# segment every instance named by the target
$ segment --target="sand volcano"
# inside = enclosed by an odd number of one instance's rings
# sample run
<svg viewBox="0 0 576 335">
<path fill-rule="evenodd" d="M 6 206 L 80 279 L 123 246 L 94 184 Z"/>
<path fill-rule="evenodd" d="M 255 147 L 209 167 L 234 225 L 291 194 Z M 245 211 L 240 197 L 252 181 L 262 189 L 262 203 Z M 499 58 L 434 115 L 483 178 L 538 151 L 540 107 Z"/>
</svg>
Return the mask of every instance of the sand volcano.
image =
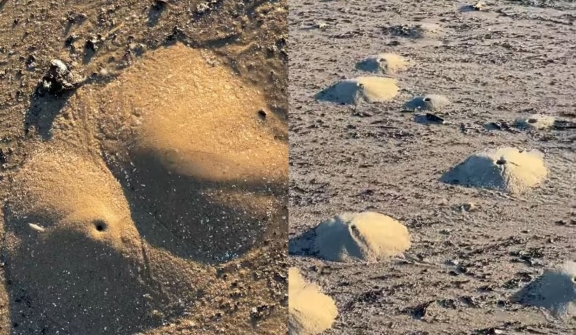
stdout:
<svg viewBox="0 0 576 335">
<path fill-rule="evenodd" d="M 62 151 L 46 148 L 32 157 L 15 178 L 15 191 L 6 208 L 6 238 L 3 248 L 6 255 L 6 278 L 12 284 L 8 287 L 12 299 L 11 308 L 13 321 L 23 333 L 36 333 L 40 328 L 54 334 L 56 330 L 79 334 L 104 334 L 131 333 L 137 330 L 158 326 L 163 320 L 155 316 L 159 310 L 166 318 L 182 309 L 177 302 L 192 301 L 195 289 L 179 282 L 177 290 L 172 291 L 171 284 L 187 275 L 175 267 L 161 273 L 155 273 L 155 266 L 146 263 L 155 257 L 146 253 L 147 246 L 141 239 L 131 218 L 131 213 L 120 186 L 103 164 L 89 158 Z"/>
<path fill-rule="evenodd" d="M 361 61 L 356 64 L 356 68 L 363 71 L 375 73 L 392 74 L 405 70 L 410 66 L 409 62 L 403 57 L 399 55 L 391 53 L 381 53 L 381 54 L 370 56 Z"/>
<path fill-rule="evenodd" d="M 297 268 L 289 268 L 289 335 L 311 335 L 318 334 L 331 327 L 334 320 L 338 314 L 337 308 L 332 298 L 322 293 L 320 287 L 314 284 L 308 283 L 304 279 Z"/>
<path fill-rule="evenodd" d="M 69 106 L 69 113 L 81 116 L 67 119 L 89 119 L 81 115 L 98 115 L 97 124 L 99 141 L 104 149 L 104 154 L 116 177 L 121 180 L 133 212 L 138 230 L 151 243 L 182 257 L 210 263 L 227 261 L 247 251 L 264 231 L 278 204 L 277 195 L 284 193 L 286 188 L 288 160 L 287 129 L 286 122 L 269 109 L 261 92 L 244 82 L 223 65 L 214 63 L 215 56 L 206 51 L 188 48 L 180 43 L 170 47 L 154 51 L 103 88 L 79 92 Z"/>
<path fill-rule="evenodd" d="M 343 80 L 338 82 L 317 94 L 316 99 L 323 101 L 328 101 L 343 104 L 356 104 L 361 101 L 365 101 L 369 103 L 384 102 L 392 99 L 398 94 L 399 90 L 394 79 L 377 77 L 358 77 L 358 78 Z"/>
<path fill-rule="evenodd" d="M 450 102 L 445 96 L 441 95 L 433 94 L 429 94 L 431 95 L 426 95 L 422 97 L 416 97 L 409 101 L 404 104 L 404 109 L 406 110 L 415 111 L 419 110 L 426 111 L 436 111 L 440 110 L 450 104 Z"/>
<path fill-rule="evenodd" d="M 529 151 L 521 151 L 515 148 L 506 147 L 497 149 L 489 150 L 474 154 L 443 175 L 441 179 L 443 182 L 475 187 L 498 190 L 506 192 L 517 193 L 521 193 L 542 183 L 546 178 L 548 173 L 543 158 L 543 154 L 537 150 Z"/>
<path fill-rule="evenodd" d="M 555 126 L 555 118 L 551 116 L 539 114 L 534 114 L 528 117 L 516 120 L 515 124 L 518 128 L 528 130 L 548 130 Z"/>
<path fill-rule="evenodd" d="M 540 278 L 525 287 L 513 297 L 515 301 L 529 305 L 544 308 L 548 310 L 557 317 L 563 318 L 576 316 L 576 262 L 568 261 L 545 271 Z"/>
<path fill-rule="evenodd" d="M 349 213 L 341 215 L 320 224 L 315 230 L 316 236 L 314 243 L 314 248 L 321 258 L 333 261 L 342 261 L 355 260 L 374 261 L 402 253 L 410 247 L 410 236 L 406 227 L 397 221 L 385 215 L 372 212 L 365 212 L 361 213 Z"/>
</svg>

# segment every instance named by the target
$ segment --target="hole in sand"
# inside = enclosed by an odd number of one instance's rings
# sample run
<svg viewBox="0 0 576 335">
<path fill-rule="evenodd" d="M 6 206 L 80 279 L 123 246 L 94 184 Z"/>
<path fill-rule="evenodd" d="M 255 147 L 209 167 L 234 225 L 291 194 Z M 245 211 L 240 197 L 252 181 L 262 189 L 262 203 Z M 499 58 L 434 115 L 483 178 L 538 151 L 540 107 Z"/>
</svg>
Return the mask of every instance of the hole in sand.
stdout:
<svg viewBox="0 0 576 335">
<path fill-rule="evenodd" d="M 258 116 L 263 120 L 266 119 L 267 113 L 263 110 L 259 110 L 258 112 Z"/>
<path fill-rule="evenodd" d="M 95 227 L 97 231 L 102 232 L 107 230 L 107 223 L 102 220 L 96 220 L 94 223 Z"/>
<path fill-rule="evenodd" d="M 498 165 L 502 165 L 506 164 L 506 160 L 503 158 L 501 158 L 496 161 L 496 162 Z"/>
<path fill-rule="evenodd" d="M 431 100 L 431 98 L 427 97 L 423 99 L 425 100 L 423 101 L 430 102 Z"/>
</svg>

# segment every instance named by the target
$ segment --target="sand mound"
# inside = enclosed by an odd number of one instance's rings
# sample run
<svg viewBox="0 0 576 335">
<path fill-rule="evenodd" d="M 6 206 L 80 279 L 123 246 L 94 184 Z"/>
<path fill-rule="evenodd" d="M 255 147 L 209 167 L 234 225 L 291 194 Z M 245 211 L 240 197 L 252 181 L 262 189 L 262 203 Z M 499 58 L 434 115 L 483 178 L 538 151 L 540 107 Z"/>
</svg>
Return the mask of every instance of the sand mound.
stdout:
<svg viewBox="0 0 576 335">
<path fill-rule="evenodd" d="M 525 118 L 523 118 L 516 120 L 515 124 L 518 128 L 522 129 L 545 130 L 551 129 L 555 124 L 555 118 L 551 116 L 543 115 L 539 114 L 535 114 Z"/>
<path fill-rule="evenodd" d="M 513 297 L 513 300 L 525 304 L 545 308 L 560 318 L 576 316 L 576 262 L 568 261 L 545 271 L 540 277 L 525 287 Z"/>
<path fill-rule="evenodd" d="M 154 267 L 146 262 L 154 257 L 144 252 L 147 247 L 141 240 L 132 220 L 130 210 L 120 186 L 104 166 L 88 158 L 69 153 L 53 150 L 33 155 L 15 178 L 13 198 L 8 202 L 6 220 L 6 238 L 3 247 L 7 259 L 6 276 L 10 282 L 12 317 L 22 331 L 54 327 L 67 333 L 86 334 L 116 334 L 119 328 L 124 333 L 159 325 L 163 320 L 153 317 L 158 309 L 167 316 L 179 309 L 176 296 L 183 301 L 191 301 L 195 289 L 179 282 L 179 289 L 172 291 L 168 286 L 186 276 L 173 267 L 161 274 L 154 273 Z M 42 318 L 27 318 L 26 314 L 45 315 L 42 325 L 32 324 Z"/>
<path fill-rule="evenodd" d="M 491 189 L 514 193 L 520 193 L 538 185 L 544 181 L 548 173 L 543 158 L 543 154 L 537 150 L 529 151 L 521 151 L 515 148 L 506 147 L 497 149 L 489 150 L 474 154 L 447 172 L 441 179 L 444 182 L 457 184 L 467 186 Z"/>
<path fill-rule="evenodd" d="M 356 68 L 363 71 L 375 73 L 392 74 L 405 70 L 410 66 L 409 62 L 402 56 L 390 53 L 384 53 L 376 55 L 367 57 L 356 64 Z"/>
<path fill-rule="evenodd" d="M 357 77 L 359 78 L 343 80 L 318 93 L 316 97 L 318 100 L 329 101 L 344 104 L 357 104 L 361 100 L 371 103 L 382 102 L 393 99 L 397 95 L 399 90 L 394 79 L 377 77 Z"/>
<path fill-rule="evenodd" d="M 333 300 L 328 296 L 323 294 L 317 285 L 306 282 L 297 268 L 289 268 L 289 335 L 309 335 L 318 334 L 331 327 L 334 320 L 338 314 L 337 308 Z"/>
<path fill-rule="evenodd" d="M 405 103 L 403 109 L 413 111 L 419 110 L 428 111 L 437 111 L 445 107 L 451 103 L 445 96 L 441 95 L 429 94 L 431 95 L 426 95 L 422 97 L 417 97 Z"/>
<path fill-rule="evenodd" d="M 316 235 L 314 246 L 320 257 L 334 261 L 345 261 L 355 259 L 373 261 L 402 253 L 410 247 L 410 236 L 406 227 L 397 221 L 387 216 L 378 213 L 368 212 L 361 213 L 349 213 L 341 215 L 320 224 L 315 231 Z"/>
<path fill-rule="evenodd" d="M 248 251 L 263 233 L 279 203 L 277 195 L 285 192 L 288 172 L 287 123 L 268 108 L 262 93 L 231 73 L 230 69 L 216 62 L 216 57 L 208 51 L 188 48 L 180 43 L 172 46 L 152 51 L 113 81 L 101 88 L 81 90 L 70 102 L 67 109 L 70 116 L 59 119 L 61 129 L 74 128 L 66 125 L 73 120 L 85 120 L 96 114 L 96 133 L 108 164 L 125 189 L 140 233 L 153 245 L 168 250 L 181 257 L 212 263 L 227 261 Z"/>
</svg>

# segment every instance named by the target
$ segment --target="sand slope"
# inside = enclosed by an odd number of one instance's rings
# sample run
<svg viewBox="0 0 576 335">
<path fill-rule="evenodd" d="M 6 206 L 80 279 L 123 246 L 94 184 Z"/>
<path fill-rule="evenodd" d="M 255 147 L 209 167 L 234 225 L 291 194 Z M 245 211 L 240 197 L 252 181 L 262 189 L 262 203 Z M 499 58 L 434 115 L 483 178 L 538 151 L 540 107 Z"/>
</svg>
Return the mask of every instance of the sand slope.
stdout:
<svg viewBox="0 0 576 335">
<path fill-rule="evenodd" d="M 322 258 L 334 261 L 363 260 L 368 261 L 373 261 L 402 253 L 410 247 L 410 236 L 406 227 L 397 221 L 385 215 L 372 212 L 364 212 L 362 213 L 348 213 L 337 216 L 330 220 L 321 223 L 315 230 L 316 236 L 314 244 L 316 250 Z"/>
<path fill-rule="evenodd" d="M 120 330 L 127 332 L 157 326 L 167 317 L 181 309 L 172 299 L 178 294 L 183 302 L 190 303 L 196 288 L 192 285 L 185 285 L 186 292 L 171 291 L 174 284 L 164 284 L 162 280 L 188 277 L 185 270 L 175 265 L 159 277 L 151 276 L 154 267 L 147 264 L 150 255 L 146 254 L 147 245 L 141 239 L 131 217 L 130 209 L 119 184 L 101 162 L 69 152 L 46 148 L 31 157 L 14 182 L 14 196 L 8 205 L 7 236 L 3 247 L 7 257 L 7 275 L 12 284 L 10 288 L 16 296 L 37 297 L 30 306 L 20 298 L 13 301 L 12 310 L 14 316 L 22 314 L 21 320 L 15 321 L 24 332 L 41 327 L 51 331 L 57 323 L 63 331 L 91 334 L 115 334 Z M 52 320 L 51 324 L 42 326 L 25 315 L 41 312 L 44 317 Z"/>
<path fill-rule="evenodd" d="M 516 148 L 505 147 L 505 148 L 492 149 L 472 155 L 464 161 L 443 175 L 441 179 L 446 182 L 459 184 L 467 186 L 477 187 L 500 190 L 506 192 L 519 193 L 524 192 L 542 183 L 549 174 L 543 160 L 543 154 L 538 151 L 522 151 Z"/>
<path fill-rule="evenodd" d="M 318 334 L 331 327 L 338 313 L 335 303 L 330 297 L 322 293 L 320 287 L 314 284 L 306 282 L 300 272 L 297 268 L 289 268 L 289 311 L 290 315 L 289 324 L 289 335 L 311 335 Z"/>
<path fill-rule="evenodd" d="M 288 163 L 287 128 L 285 122 L 268 107 L 261 92 L 241 80 L 221 64 L 216 64 L 214 55 L 205 50 L 196 50 L 180 44 L 150 52 L 145 59 L 125 71 L 119 78 L 102 88 L 80 92 L 72 99 L 66 112 L 70 114 L 69 118 L 58 120 L 57 126 L 63 128 L 70 119 L 89 119 L 89 115 L 98 115 L 93 121 L 99 129 L 95 137 L 116 177 L 126 182 L 122 186 L 132 191 L 127 193 L 136 208 L 137 222 L 140 231 L 151 243 L 183 257 L 205 262 L 223 262 L 246 252 L 262 233 L 271 216 L 271 208 L 277 204 L 276 195 L 284 192 Z M 78 143 L 78 138 L 69 139 L 66 132 L 59 137 L 64 141 Z"/>
</svg>

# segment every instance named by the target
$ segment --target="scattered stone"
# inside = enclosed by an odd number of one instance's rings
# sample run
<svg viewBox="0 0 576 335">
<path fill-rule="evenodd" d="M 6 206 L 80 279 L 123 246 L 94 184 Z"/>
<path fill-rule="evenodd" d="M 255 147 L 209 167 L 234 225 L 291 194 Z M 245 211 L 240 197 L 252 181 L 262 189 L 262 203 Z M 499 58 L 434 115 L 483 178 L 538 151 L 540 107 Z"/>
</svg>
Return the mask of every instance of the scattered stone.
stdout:
<svg viewBox="0 0 576 335">
<path fill-rule="evenodd" d="M 436 37 L 441 34 L 442 28 L 436 24 L 428 23 L 420 23 L 416 24 L 410 24 L 398 25 L 385 28 L 384 29 L 385 32 L 395 36 L 411 38 L 431 38 Z"/>
<path fill-rule="evenodd" d="M 528 305 L 544 308 L 548 310 L 555 316 L 561 318 L 573 317 L 576 316 L 576 262 L 568 261 L 564 263 L 545 270 L 543 274 L 537 279 L 522 289 L 513 297 L 513 301 Z"/>
<path fill-rule="evenodd" d="M 548 172 L 543 159 L 543 154 L 536 150 L 528 151 L 524 151 L 514 148 L 507 147 L 503 148 L 486 150 L 472 155 L 461 163 L 454 167 L 442 176 L 441 181 L 448 183 L 466 186 L 498 190 L 513 193 L 520 193 L 525 191 L 540 184 L 546 179 Z"/>
<path fill-rule="evenodd" d="M 78 87 L 84 82 L 85 78 L 81 77 L 77 72 L 71 70 L 63 61 L 54 58 L 51 62 L 50 67 L 46 75 L 42 79 L 39 85 L 38 90 L 43 93 L 44 92 L 55 95 L 59 94 L 66 91 L 72 90 Z"/>
<path fill-rule="evenodd" d="M 381 53 L 381 54 L 370 56 L 361 61 L 356 64 L 356 69 L 363 71 L 375 73 L 392 74 L 405 70 L 410 66 L 409 62 L 403 57 L 399 55 L 391 53 Z"/>
<path fill-rule="evenodd" d="M 317 100 L 328 101 L 343 104 L 357 104 L 363 101 L 370 103 L 383 102 L 393 99 L 398 94 L 399 90 L 395 80 L 390 78 L 374 77 L 358 77 L 358 78 L 342 80 L 315 95 Z"/>
<path fill-rule="evenodd" d="M 328 23 L 321 21 L 319 21 L 315 23 L 315 27 L 319 29 L 326 29 L 328 27 Z"/>
<path fill-rule="evenodd" d="M 431 94 L 421 97 L 417 97 L 405 103 L 403 107 L 403 111 L 410 111 L 410 112 L 422 110 L 423 111 L 437 111 L 445 107 L 451 103 L 446 97 L 442 95 Z"/>
<path fill-rule="evenodd" d="M 361 213 L 348 213 L 337 216 L 320 224 L 315 230 L 314 248 L 322 259 L 342 262 L 352 260 L 374 261 L 401 254 L 411 246 L 410 235 L 407 228 L 399 222 L 388 216 L 373 212 L 363 212 Z"/>
<path fill-rule="evenodd" d="M 445 123 L 445 119 L 434 114 L 428 113 L 426 113 L 425 116 L 427 120 L 431 122 L 443 124 Z"/>
</svg>

